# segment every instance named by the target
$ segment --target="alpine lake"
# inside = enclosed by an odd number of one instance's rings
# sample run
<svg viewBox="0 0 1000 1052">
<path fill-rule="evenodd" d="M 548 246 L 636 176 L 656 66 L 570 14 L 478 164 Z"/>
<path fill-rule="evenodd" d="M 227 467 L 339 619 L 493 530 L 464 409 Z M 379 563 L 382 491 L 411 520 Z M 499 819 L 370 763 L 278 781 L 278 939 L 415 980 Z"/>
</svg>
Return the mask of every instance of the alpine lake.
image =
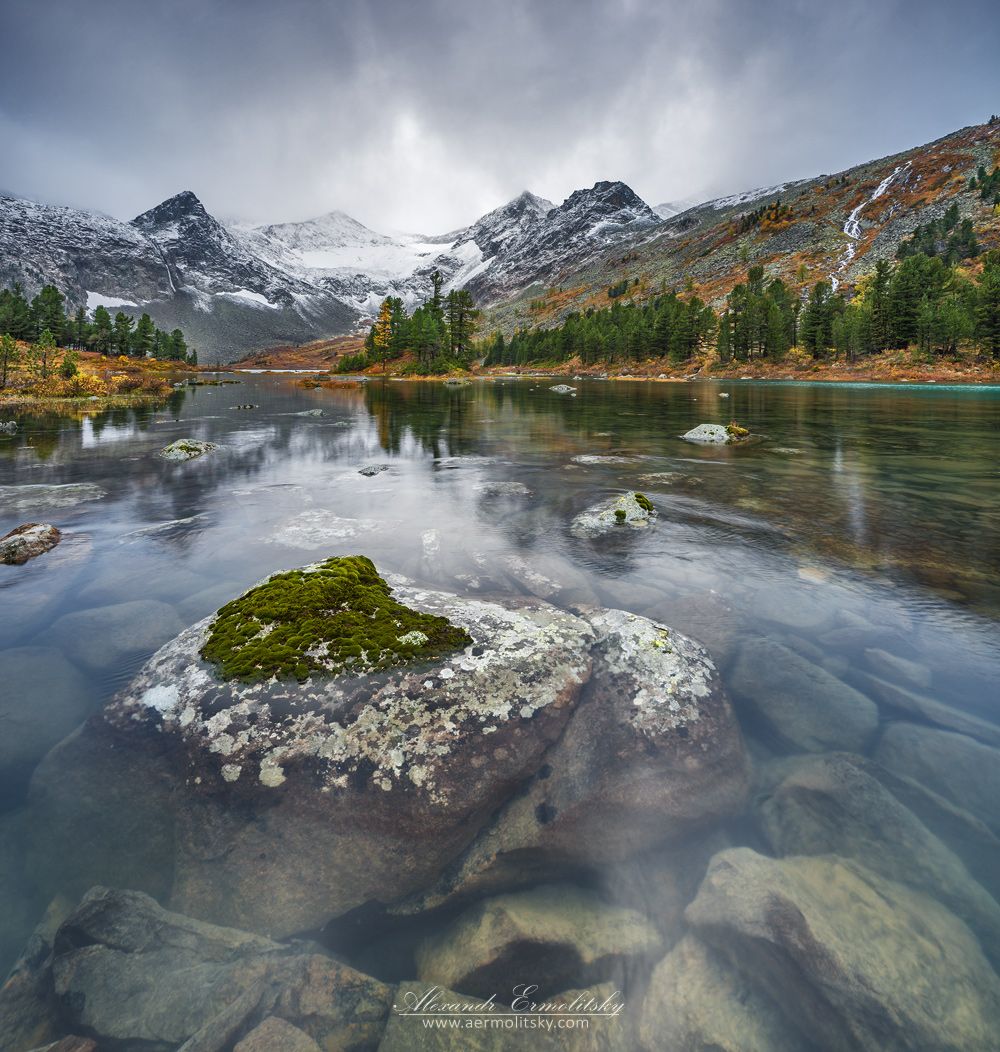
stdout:
<svg viewBox="0 0 1000 1052">
<path fill-rule="evenodd" d="M 745 745 L 749 773 L 745 807 L 623 860 L 513 881 L 520 893 L 552 882 L 596 896 L 656 931 L 656 949 L 622 950 L 602 973 L 542 951 L 511 966 L 546 993 L 609 982 L 626 1003 L 622 1016 L 604 1021 L 606 1048 L 659 1047 L 657 1033 L 701 1034 L 742 1023 L 720 1016 L 723 989 L 760 1024 L 744 1048 L 872 1047 L 870 1016 L 824 986 L 777 936 L 742 924 L 754 904 L 731 905 L 730 869 L 747 896 L 757 879 L 816 932 L 834 930 L 823 968 L 851 972 L 892 1019 L 884 1048 L 941 1047 L 907 990 L 956 986 L 941 1018 L 976 1016 L 1000 1035 L 1000 1000 L 991 999 L 1000 944 L 1000 434 L 1000 387 L 728 381 L 656 382 L 499 377 L 460 383 L 382 380 L 307 390 L 295 374 L 218 374 L 239 384 L 180 386 L 161 409 L 16 416 L 17 433 L 0 436 L 0 535 L 26 522 L 54 523 L 63 533 L 58 546 L 21 566 L 0 566 L 0 954 L 7 970 L 60 895 L 74 907 L 113 825 L 115 861 L 100 883 L 133 887 L 129 850 L 147 858 L 146 828 L 122 793 L 98 826 L 53 817 L 54 748 L 129 685 L 156 650 L 271 574 L 338 556 L 366 555 L 389 584 L 502 603 L 540 602 L 561 611 L 623 610 L 699 640 L 715 662 Z M 454 923 L 455 910 L 397 921 L 364 909 L 296 934 L 387 985 L 416 979 L 421 944 Z M 774 975 L 755 986 L 755 948 L 763 938 L 778 947 L 765 960 L 793 960 L 802 985 L 791 993 L 815 1019 L 815 1045 L 792 1024 Z M 590 534 L 573 528 L 574 518 L 593 504 L 632 491 L 646 495 L 655 511 L 648 522 Z M 750 440 L 727 446 L 697 446 L 679 437 L 699 422 L 748 427 Z M 158 454 L 178 438 L 213 443 L 212 452 L 180 464 Z M 876 935 L 851 880 L 886 904 L 885 930 Z M 840 735 L 839 705 L 854 714 L 867 705 L 869 727 Z M 107 1048 L 179 1048 L 184 1043 L 117 1037 Z M 970 974 L 940 971 L 940 942 Z M 895 965 L 857 963 L 884 934 L 879 951 Z M 171 874 L 146 889 L 169 906 Z M 544 906 L 529 939 L 544 945 Z M 730 861 L 706 881 L 719 851 Z M 697 1019 L 700 997 L 715 1023 Z M 930 932 L 911 927 L 925 913 Z"/>
</svg>

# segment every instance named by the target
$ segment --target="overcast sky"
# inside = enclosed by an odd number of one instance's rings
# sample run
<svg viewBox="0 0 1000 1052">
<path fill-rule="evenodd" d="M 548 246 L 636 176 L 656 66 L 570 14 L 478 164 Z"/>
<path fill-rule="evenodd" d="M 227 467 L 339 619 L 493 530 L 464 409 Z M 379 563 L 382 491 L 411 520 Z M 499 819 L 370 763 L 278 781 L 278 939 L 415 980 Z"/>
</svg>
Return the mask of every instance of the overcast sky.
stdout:
<svg viewBox="0 0 1000 1052">
<path fill-rule="evenodd" d="M 4 0 L 0 0 L 0 188 L 26 196 L 130 217 L 182 189 L 191 189 L 220 217 L 266 222 L 302 219 L 340 208 L 374 228 L 439 232 L 463 226 L 526 188 L 558 202 L 573 190 L 602 179 L 623 179 L 650 203 L 716 195 L 839 169 L 932 139 L 1000 111 L 1000 13 L 995 0 L 839 0 L 821 3 L 808 0 L 494 0 Z"/>
</svg>

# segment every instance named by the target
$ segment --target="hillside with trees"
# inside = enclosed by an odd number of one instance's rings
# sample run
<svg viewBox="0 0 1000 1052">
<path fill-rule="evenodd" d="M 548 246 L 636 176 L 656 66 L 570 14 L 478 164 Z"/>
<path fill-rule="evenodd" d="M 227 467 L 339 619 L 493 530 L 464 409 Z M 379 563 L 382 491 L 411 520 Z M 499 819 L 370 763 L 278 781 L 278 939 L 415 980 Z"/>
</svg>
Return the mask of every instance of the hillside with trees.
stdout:
<svg viewBox="0 0 1000 1052">
<path fill-rule="evenodd" d="M 818 281 L 804 297 L 779 277 L 768 278 L 762 265 L 750 267 L 745 280 L 736 284 L 717 313 L 692 292 L 668 291 L 640 303 L 615 302 L 609 307 L 570 314 L 562 324 L 548 328 L 516 331 L 508 340 L 499 332 L 480 346 L 488 366 L 556 365 L 573 361 L 583 365 L 636 365 L 662 359 L 673 365 L 744 363 L 758 360 L 779 363 L 795 347 L 818 361 L 836 355 L 852 362 L 866 355 L 909 348 L 927 360 L 969 349 L 1000 364 L 1000 250 L 983 255 L 974 269 L 949 263 L 947 254 L 916 250 L 894 263 L 879 259 L 873 272 L 859 280 L 851 295 L 827 281 Z"/>
<path fill-rule="evenodd" d="M 338 367 L 340 373 L 361 371 L 377 365 L 385 372 L 390 361 L 394 363 L 394 373 L 439 374 L 468 366 L 474 356 L 473 338 L 480 314 L 468 290 L 453 290 L 442 296 L 443 276 L 436 270 L 431 276 L 432 294 L 409 315 L 399 297 L 386 297 L 381 304 L 378 316 L 366 335 L 363 353 L 341 357 Z"/>
</svg>

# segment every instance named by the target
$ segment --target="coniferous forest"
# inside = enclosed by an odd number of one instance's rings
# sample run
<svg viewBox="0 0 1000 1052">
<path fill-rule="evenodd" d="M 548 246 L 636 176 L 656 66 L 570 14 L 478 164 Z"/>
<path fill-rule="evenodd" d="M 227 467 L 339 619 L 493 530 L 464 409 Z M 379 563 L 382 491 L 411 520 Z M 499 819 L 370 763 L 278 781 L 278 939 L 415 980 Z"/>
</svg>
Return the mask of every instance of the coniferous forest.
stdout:
<svg viewBox="0 0 1000 1052">
<path fill-rule="evenodd" d="M 402 369 L 397 371 L 425 374 L 444 373 L 454 368 L 468 366 L 473 355 L 473 339 L 480 313 L 467 290 L 452 290 L 446 295 L 442 294 L 443 276 L 437 270 L 431 275 L 432 295 L 409 315 L 400 297 L 386 297 L 382 302 L 378 317 L 367 333 L 363 354 L 344 356 L 338 364 L 338 371 L 344 373 L 357 371 L 376 364 L 386 367 L 388 362 L 412 353 L 413 359 Z"/>
<path fill-rule="evenodd" d="M 758 359 L 778 361 L 795 346 L 817 360 L 837 354 L 850 361 L 885 350 L 912 347 L 925 356 L 954 353 L 961 347 L 978 347 L 983 354 L 1000 361 L 1000 251 L 981 256 L 981 270 L 974 278 L 955 264 L 978 253 L 971 230 L 948 213 L 942 221 L 917 230 L 901 247 L 898 262 L 878 261 L 874 271 L 859 280 L 850 300 L 829 281 L 818 281 L 804 298 L 780 278 L 767 279 L 762 266 L 750 267 L 745 281 L 735 286 L 718 314 L 695 295 L 665 292 L 643 302 L 619 302 L 622 289 L 608 289 L 611 307 L 569 314 L 556 328 L 517 331 L 509 340 L 498 333 L 480 346 L 487 365 L 555 364 L 578 358 L 582 365 L 619 364 L 665 357 L 678 366 L 710 353 L 721 365 Z"/>
<path fill-rule="evenodd" d="M 197 352 L 189 349 L 182 330 L 178 328 L 168 332 L 155 326 L 149 314 L 144 313 L 137 319 L 118 310 L 113 319 L 106 306 L 97 305 L 91 317 L 83 306 L 72 315 L 66 315 L 66 297 L 54 285 L 47 285 L 29 302 L 19 282 L 11 287 L 0 290 L 0 335 L 35 344 L 50 337 L 55 346 L 139 358 L 151 357 L 161 360 L 197 364 Z"/>
</svg>

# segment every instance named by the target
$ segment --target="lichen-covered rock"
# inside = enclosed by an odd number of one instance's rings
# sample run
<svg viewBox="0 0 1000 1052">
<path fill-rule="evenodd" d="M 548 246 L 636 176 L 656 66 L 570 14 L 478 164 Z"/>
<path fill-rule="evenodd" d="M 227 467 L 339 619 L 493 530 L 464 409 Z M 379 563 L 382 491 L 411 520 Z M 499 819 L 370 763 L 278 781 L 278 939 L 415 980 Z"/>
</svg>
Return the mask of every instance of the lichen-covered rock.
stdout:
<svg viewBox="0 0 1000 1052">
<path fill-rule="evenodd" d="M 192 439 L 180 439 L 171 443 L 160 451 L 159 455 L 166 460 L 175 461 L 185 461 L 197 458 L 206 454 L 217 448 L 215 444 L 208 442 Z"/>
<path fill-rule="evenodd" d="M 18 425 L 16 421 L 4 421 L 0 423 L 0 434 L 13 435 L 17 433 Z"/>
<path fill-rule="evenodd" d="M 705 827 L 744 810 L 748 785 L 748 762 L 739 728 L 711 658 L 699 643 L 646 618 L 614 609 L 587 616 L 596 635 L 593 673 L 582 698 L 558 743 L 546 755 L 545 764 L 483 831 L 461 861 L 420 899 L 399 905 L 401 911 L 416 910 L 536 877 L 547 877 L 567 866 L 579 868 L 613 863 Z"/>
<path fill-rule="evenodd" d="M 767 995 L 758 990 L 719 954 L 688 933 L 654 969 L 643 1003 L 638 1035 L 640 1047 L 646 1052 L 805 1052 L 809 1047 L 788 1025 L 779 1009 Z"/>
<path fill-rule="evenodd" d="M 1000 982 L 968 928 L 947 909 L 926 896 L 880 877 L 857 864 L 829 856 L 770 859 L 744 847 L 717 854 L 686 916 L 698 936 L 735 964 L 746 981 L 777 1004 L 808 1047 L 841 1052 L 985 1052 L 996 1048 L 996 1022 L 1000 1015 Z"/>
<path fill-rule="evenodd" d="M 392 993 L 389 987 L 338 962 L 297 945 L 283 945 L 241 931 L 203 923 L 163 909 L 145 894 L 95 887 L 58 929 L 53 948 L 51 983 L 68 1025 L 94 1035 L 110 1045 L 169 1051 L 190 1040 L 197 1049 L 197 1038 L 213 1031 L 231 1031 L 227 1048 L 238 1033 L 250 1031 L 270 1015 L 277 1015 L 297 1026 L 322 1048 L 374 1047 L 384 1026 Z"/>
<path fill-rule="evenodd" d="M 597 894 L 567 884 L 543 886 L 527 891 L 498 896 L 470 907 L 442 930 L 428 937 L 416 948 L 417 978 L 432 983 L 508 1004 L 516 997 L 515 986 L 536 984 L 538 998 L 546 998 L 574 986 L 584 986 L 614 978 L 620 982 L 630 961 L 655 957 L 662 946 L 659 934 L 639 912 L 606 904 Z"/>
<path fill-rule="evenodd" d="M 385 464 L 373 464 L 360 468 L 357 473 L 365 477 L 373 477 L 381 473 L 389 470 L 389 465 Z"/>
<path fill-rule="evenodd" d="M 645 528 L 650 524 L 656 513 L 652 502 L 643 494 L 630 491 L 617 497 L 602 501 L 588 508 L 573 519 L 569 530 L 576 536 L 584 538 L 599 536 L 620 527 Z"/>
<path fill-rule="evenodd" d="M 0 562 L 9 565 L 21 565 L 55 547 L 61 541 L 61 531 L 51 524 L 27 523 L 13 529 L 0 539 Z"/>
<path fill-rule="evenodd" d="M 779 855 L 808 855 L 831 854 L 854 859 L 881 876 L 924 892 L 948 907 L 971 927 L 991 961 L 1000 964 L 1000 904 L 971 876 L 962 861 L 886 788 L 845 753 L 800 758 L 778 787 L 758 804 L 762 831 L 771 848 Z"/>
<path fill-rule="evenodd" d="M 574 392 L 576 389 L 568 385 L 562 384 L 558 384 L 549 388 L 550 391 L 561 394 Z"/>
<path fill-rule="evenodd" d="M 691 429 L 682 436 L 684 440 L 692 443 L 706 445 L 730 445 L 745 440 L 749 434 L 747 430 L 735 424 L 726 425 L 718 424 L 702 423 Z"/>
<path fill-rule="evenodd" d="M 467 845 L 491 814 L 539 767 L 546 749 L 558 738 L 590 670 L 593 632 L 587 622 L 542 603 L 525 601 L 506 607 L 430 591 L 400 588 L 395 597 L 409 608 L 447 621 L 469 635 L 471 642 L 460 651 L 371 673 L 314 674 L 309 680 L 225 681 L 201 655 L 214 623 L 209 617 L 161 648 L 118 697 L 61 750 L 62 779 L 73 791 L 64 794 L 56 770 L 47 768 L 33 788 L 31 806 L 45 823 L 33 852 L 40 869 L 62 851 L 70 864 L 79 853 L 73 829 L 88 830 L 86 868 L 97 876 L 129 864 L 130 884 L 145 889 L 173 876 L 171 904 L 178 910 L 215 921 L 282 936 L 315 927 L 368 900 L 389 901 L 428 882 Z M 149 875 L 136 873 L 134 861 L 143 855 L 141 830 L 133 844 L 122 844 L 114 827 L 105 828 L 104 812 L 120 813 L 124 801 L 113 794 L 140 795 L 147 778 L 162 845 L 174 842 L 173 867 L 164 867 L 160 848 L 148 855 Z M 164 782 L 175 789 L 164 798 L 158 795 Z"/>
<path fill-rule="evenodd" d="M 728 681 L 735 700 L 747 710 L 747 717 L 761 736 L 790 751 L 817 751 L 840 750 L 862 752 L 875 734 L 878 723 L 878 710 L 871 700 L 815 664 L 774 640 L 761 638 L 747 641 L 742 645 Z"/>
</svg>

